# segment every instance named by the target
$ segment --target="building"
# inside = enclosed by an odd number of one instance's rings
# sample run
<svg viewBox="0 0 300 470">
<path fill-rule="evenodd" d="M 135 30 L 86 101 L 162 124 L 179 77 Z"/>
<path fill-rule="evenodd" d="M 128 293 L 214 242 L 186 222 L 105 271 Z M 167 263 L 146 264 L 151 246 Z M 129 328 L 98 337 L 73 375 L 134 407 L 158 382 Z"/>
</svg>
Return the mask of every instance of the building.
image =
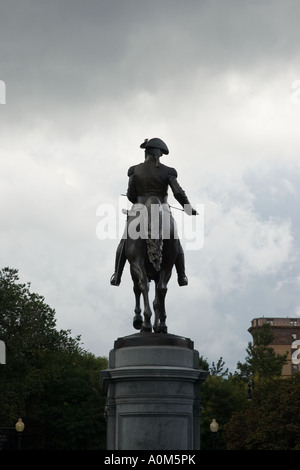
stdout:
<svg viewBox="0 0 300 470">
<path fill-rule="evenodd" d="M 295 373 L 300 371 L 300 318 L 288 318 L 263 317 L 259 318 L 256 318 L 251 321 L 251 326 L 248 330 L 251 335 L 254 330 L 261 328 L 263 324 L 268 323 L 271 327 L 274 337 L 274 339 L 270 345 L 274 350 L 274 352 L 281 355 L 288 353 L 287 362 L 283 367 L 282 372 L 282 376 L 290 376 Z"/>
</svg>

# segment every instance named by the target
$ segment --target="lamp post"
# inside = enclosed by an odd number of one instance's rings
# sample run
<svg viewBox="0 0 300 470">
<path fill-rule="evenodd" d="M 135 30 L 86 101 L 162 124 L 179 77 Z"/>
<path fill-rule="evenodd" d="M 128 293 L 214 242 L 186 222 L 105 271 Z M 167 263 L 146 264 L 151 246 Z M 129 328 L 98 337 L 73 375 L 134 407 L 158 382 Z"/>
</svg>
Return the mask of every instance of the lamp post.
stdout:
<svg viewBox="0 0 300 470">
<path fill-rule="evenodd" d="M 219 424 L 217 423 L 215 417 L 210 424 L 210 430 L 212 434 L 212 445 L 214 451 L 216 448 L 216 436 L 219 428 Z"/>
<path fill-rule="evenodd" d="M 248 382 L 248 388 L 246 398 L 249 401 L 253 400 L 252 399 L 252 393 L 251 384 L 252 383 Z"/>
<path fill-rule="evenodd" d="M 18 444 L 17 449 L 20 450 L 21 450 L 22 432 L 24 431 L 25 425 L 22 420 L 22 418 L 19 418 L 15 425 L 15 428 L 18 434 Z"/>
</svg>

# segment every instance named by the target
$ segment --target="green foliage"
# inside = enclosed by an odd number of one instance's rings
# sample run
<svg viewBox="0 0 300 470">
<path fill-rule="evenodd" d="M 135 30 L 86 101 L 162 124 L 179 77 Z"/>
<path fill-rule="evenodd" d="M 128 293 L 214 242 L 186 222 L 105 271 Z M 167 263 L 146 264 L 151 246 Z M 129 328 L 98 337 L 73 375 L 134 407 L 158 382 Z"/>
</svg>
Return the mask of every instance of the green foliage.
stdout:
<svg viewBox="0 0 300 470">
<path fill-rule="evenodd" d="M 211 375 L 219 376 L 221 377 L 225 377 L 229 375 L 229 371 L 227 367 L 224 371 L 225 362 L 224 362 L 222 357 L 220 357 L 216 366 L 214 362 L 212 362 L 212 366 L 210 369 L 210 370 Z"/>
<path fill-rule="evenodd" d="M 273 349 L 270 345 L 274 338 L 270 325 L 266 323 L 258 330 L 253 331 L 253 344 L 249 342 L 246 350 L 248 354 L 245 363 L 238 362 L 237 367 L 239 377 L 245 381 L 253 381 L 258 382 L 268 380 L 274 377 L 280 377 L 282 372 L 282 366 L 286 363 L 287 353 L 283 355 L 275 353 Z"/>
<path fill-rule="evenodd" d="M 281 379 L 282 367 L 286 361 L 287 355 L 276 354 L 270 345 L 274 338 L 272 331 L 269 324 L 265 324 L 262 328 L 253 333 L 254 344 L 249 343 L 247 350 L 248 355 L 245 359 L 245 363 L 238 362 L 235 374 L 228 374 L 228 370 L 224 368 L 224 363 L 220 357 L 216 367 L 214 363 L 210 369 L 210 375 L 201 386 L 201 402 L 204 407 L 201 418 L 201 450 L 212 448 L 211 435 L 209 431 L 209 425 L 214 417 L 219 424 L 219 430 L 217 434 L 217 449 L 238 450 L 279 449 L 300 447 L 299 440 L 299 412 L 296 407 L 300 405 L 300 395 L 295 387 L 293 391 L 289 389 L 290 379 Z M 246 399 L 248 386 L 251 387 L 252 398 L 250 402 Z M 293 381 L 299 385 L 300 379 L 294 376 Z M 290 399 L 294 400 L 292 405 Z"/>
<path fill-rule="evenodd" d="M 76 450 L 97 449 L 105 449 L 105 430 L 106 426 L 103 414 L 105 401 L 105 396 L 101 394 L 99 387 L 100 370 L 107 367 L 107 358 L 97 358 L 80 347 L 80 337 L 72 338 L 69 330 L 56 330 L 55 311 L 46 304 L 43 297 L 30 291 L 30 284 L 18 284 L 18 271 L 6 267 L 0 271 L 0 339 L 6 343 L 6 365 L 0 365 L 0 427 L 12 427 L 20 416 L 25 423 L 24 441 L 28 449 Z"/>
<path fill-rule="evenodd" d="M 300 450 L 300 379 L 300 375 L 298 374 L 289 378 L 274 378 L 260 383 L 253 388 L 252 396 L 252 400 L 248 403 L 248 407 L 242 411 L 238 411 L 234 412 L 231 419 L 224 427 L 224 434 L 228 451 L 229 450 Z"/>
<path fill-rule="evenodd" d="M 199 368 L 202 370 L 208 371 L 209 369 L 209 364 L 206 357 L 206 359 L 203 358 L 203 356 L 200 356 L 199 359 Z"/>
<path fill-rule="evenodd" d="M 213 418 L 215 418 L 219 425 L 219 430 L 217 436 L 217 449 L 226 449 L 226 445 L 223 436 L 223 426 L 230 420 L 232 415 L 235 411 L 244 409 L 247 405 L 243 384 L 237 384 L 229 378 L 227 379 L 221 376 L 215 374 L 208 376 L 201 386 L 201 403 L 203 407 L 201 415 L 200 425 L 201 435 L 201 450 L 208 450 L 212 448 L 212 436 L 210 432 L 210 424 Z"/>
</svg>

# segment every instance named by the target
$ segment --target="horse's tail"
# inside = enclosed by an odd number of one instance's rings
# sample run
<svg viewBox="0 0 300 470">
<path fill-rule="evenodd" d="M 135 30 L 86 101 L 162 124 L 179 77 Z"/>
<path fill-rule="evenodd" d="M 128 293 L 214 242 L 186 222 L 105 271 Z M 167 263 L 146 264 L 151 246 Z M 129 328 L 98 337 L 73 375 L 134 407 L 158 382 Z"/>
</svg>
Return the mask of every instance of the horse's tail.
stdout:
<svg viewBox="0 0 300 470">
<path fill-rule="evenodd" d="M 160 271 L 162 260 L 163 243 L 162 228 L 163 221 L 162 212 L 162 207 L 161 202 L 158 197 L 152 196 L 147 199 L 145 205 L 147 209 L 148 218 L 147 231 L 148 231 L 146 240 L 147 246 L 148 256 L 150 261 L 154 267 L 156 271 Z"/>
</svg>

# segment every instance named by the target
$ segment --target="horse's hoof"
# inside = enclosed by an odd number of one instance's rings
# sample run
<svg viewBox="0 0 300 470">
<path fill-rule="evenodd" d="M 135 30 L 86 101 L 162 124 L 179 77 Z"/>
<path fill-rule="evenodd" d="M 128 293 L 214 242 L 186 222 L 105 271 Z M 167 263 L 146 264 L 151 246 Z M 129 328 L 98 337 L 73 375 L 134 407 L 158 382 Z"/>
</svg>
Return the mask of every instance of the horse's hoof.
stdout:
<svg viewBox="0 0 300 470">
<path fill-rule="evenodd" d="M 142 326 L 141 331 L 146 332 L 152 332 L 152 327 L 151 323 L 143 323 Z"/>
<path fill-rule="evenodd" d="M 138 330 L 141 330 L 143 322 L 142 317 L 139 315 L 135 315 L 133 321 L 133 327 Z"/>
<path fill-rule="evenodd" d="M 165 325 L 158 325 L 154 328 L 154 332 L 157 333 L 162 333 L 166 334 L 167 332 L 167 326 Z"/>
</svg>

